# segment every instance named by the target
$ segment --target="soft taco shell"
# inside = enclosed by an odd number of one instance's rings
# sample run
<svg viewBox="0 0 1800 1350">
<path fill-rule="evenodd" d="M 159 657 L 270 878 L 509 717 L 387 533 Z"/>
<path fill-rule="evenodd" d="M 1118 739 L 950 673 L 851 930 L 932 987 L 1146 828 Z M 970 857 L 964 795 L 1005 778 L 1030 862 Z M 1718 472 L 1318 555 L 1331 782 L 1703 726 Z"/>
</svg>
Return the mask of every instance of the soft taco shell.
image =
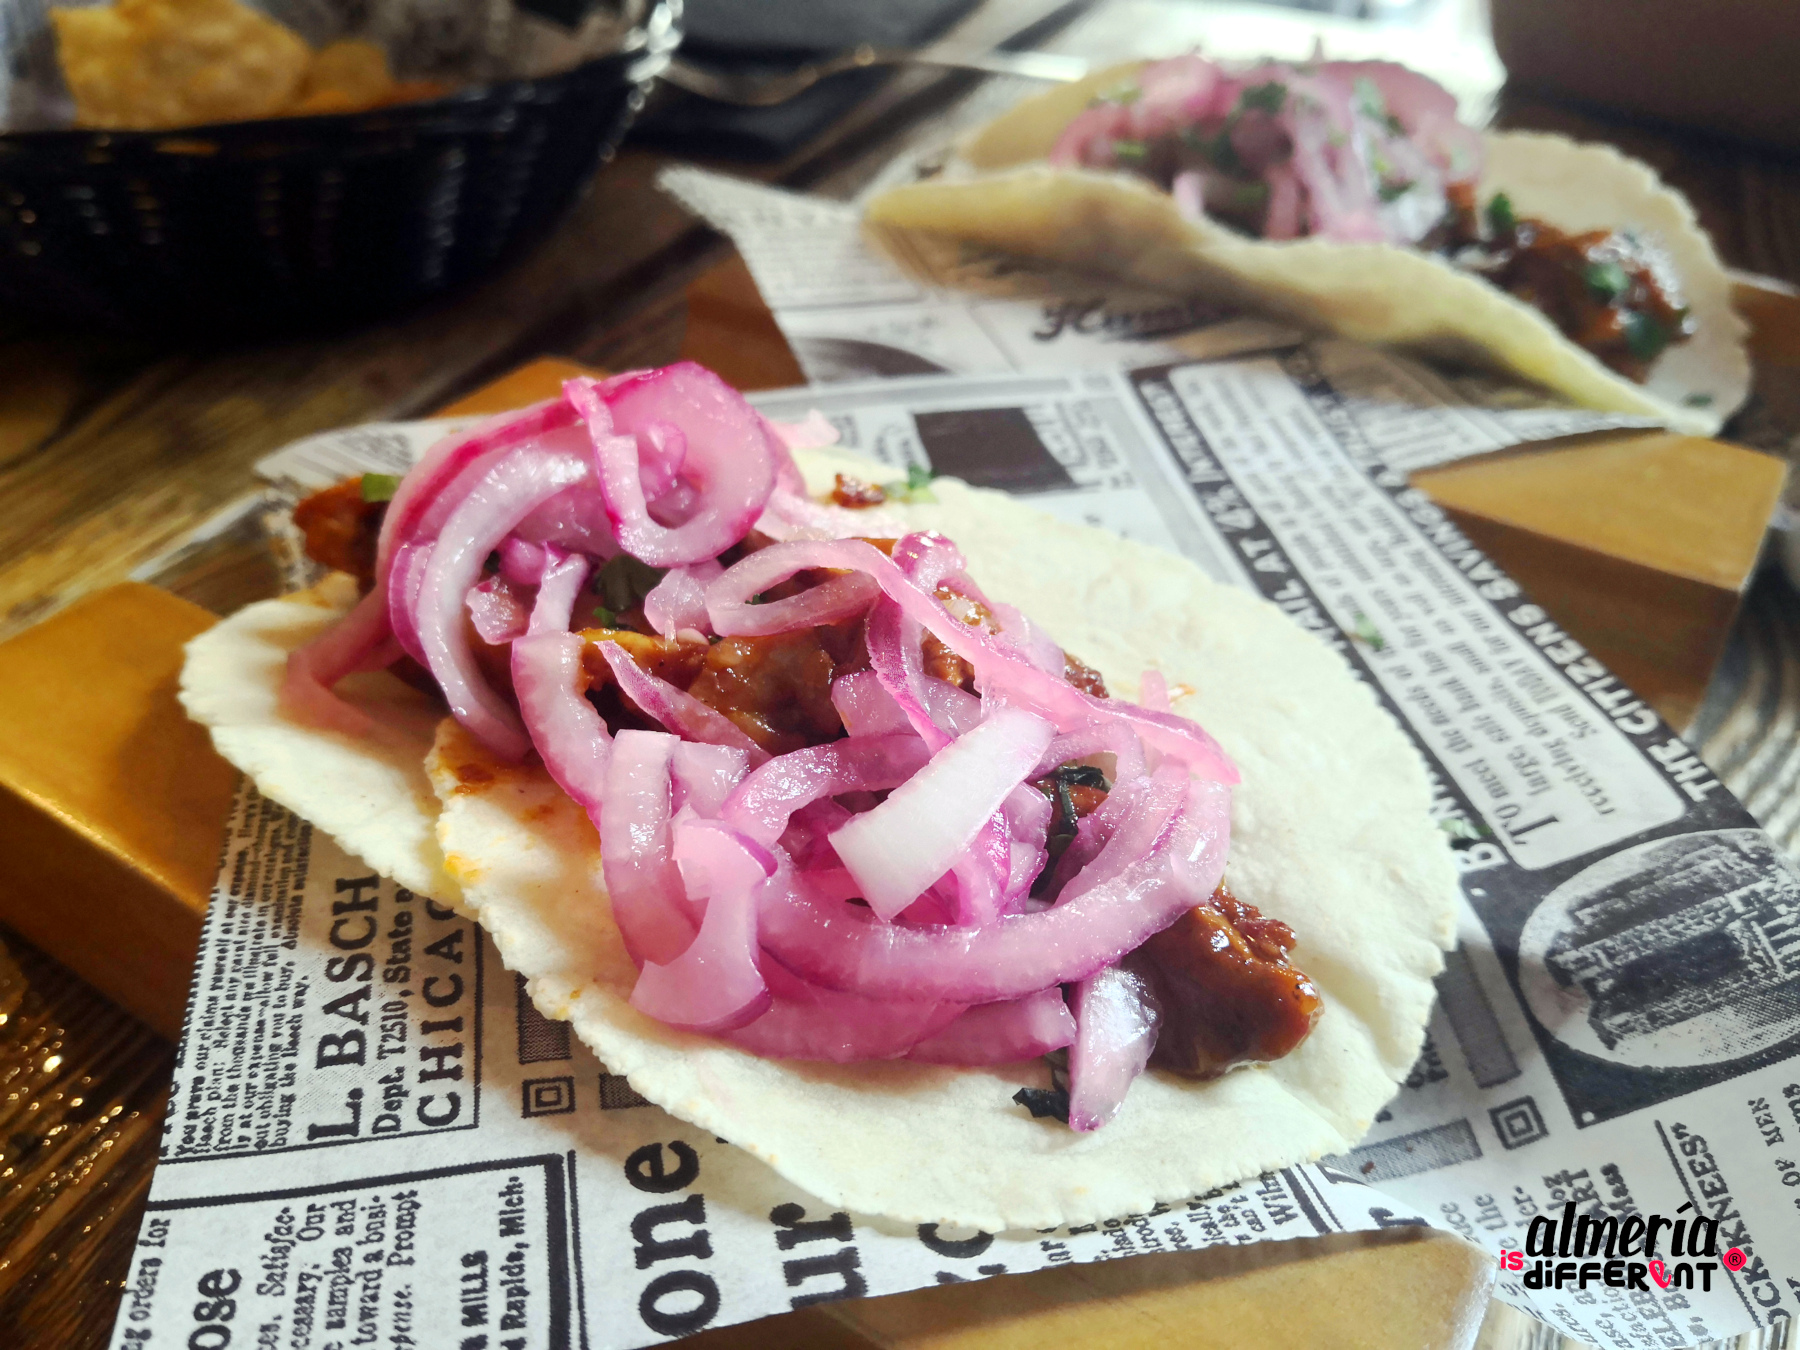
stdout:
<svg viewBox="0 0 1800 1350">
<path fill-rule="evenodd" d="M 1683 432 L 1712 435 L 1747 396 L 1750 376 L 1744 325 L 1730 307 L 1730 280 L 1687 201 L 1644 165 L 1609 148 L 1542 134 L 1488 133 L 1480 200 L 1504 190 L 1518 213 L 1574 231 L 1601 228 L 1632 230 L 1664 252 L 1696 321 L 1695 335 L 1661 355 L 1643 386 L 1621 377 L 1567 338 L 1538 310 L 1435 255 L 1382 244 L 1348 244 L 1315 238 L 1281 241 L 1252 240 L 1216 222 L 1184 220 L 1170 195 L 1134 174 L 1082 169 L 1053 169 L 1043 161 L 1064 126 L 1096 93 L 1136 73 L 1133 63 L 1029 99 L 972 136 L 942 177 L 886 190 L 868 202 L 866 217 L 874 225 L 942 235 L 1121 276 L 1155 288 L 1268 310 L 1311 328 L 1510 372 L 1587 407 L 1656 418 Z"/>
<path fill-rule="evenodd" d="M 543 1013 L 570 1021 L 585 1043 L 652 1102 L 743 1147 L 819 1198 L 863 1213 L 997 1229 L 1097 1221 L 1352 1146 L 1416 1059 L 1453 920 L 1457 880 L 1444 835 L 1429 820 L 1427 776 L 1414 749 L 1334 653 L 1255 597 L 1211 582 L 1187 561 L 1091 529 L 1055 522 L 998 494 L 939 479 L 938 504 L 898 508 L 915 527 L 940 529 L 960 543 L 984 589 L 1024 608 L 1124 694 L 1150 666 L 1196 691 L 1175 705 L 1216 734 L 1242 767 L 1227 876 L 1239 895 L 1297 928 L 1297 960 L 1321 988 L 1326 1010 L 1313 1036 L 1287 1060 L 1194 1085 L 1153 1073 L 1135 1083 L 1118 1119 L 1091 1136 L 1030 1116 L 1009 1099 L 1020 1085 L 1047 1085 L 1041 1064 L 975 1071 L 894 1062 L 843 1066 L 765 1061 L 645 1019 L 626 1003 L 635 975 L 605 906 L 595 831 L 541 769 L 496 763 L 451 721 L 442 722 L 428 766 L 443 805 L 436 821 L 440 858 L 416 857 L 417 830 L 433 816 L 407 774 L 388 778 L 394 795 L 379 826 L 332 804 L 332 769 L 354 745 L 285 722 L 270 700 L 283 653 L 314 624 L 274 621 L 293 601 L 256 605 L 195 642 L 183 694 L 203 720 L 233 686 L 257 685 L 255 704 L 289 746 L 316 736 L 320 774 L 268 773 L 271 755 L 243 765 L 268 793 L 329 830 L 350 850 L 422 870 L 441 861 Z M 863 462 L 818 452 L 798 456 L 815 484 Z M 226 755 L 259 742 L 240 719 L 214 733 Z"/>
<path fill-rule="evenodd" d="M 208 727 L 217 752 L 251 778 L 260 791 L 313 823 L 377 871 L 413 891 L 461 908 L 460 889 L 445 870 L 435 836 L 438 801 L 423 766 L 444 708 L 437 701 L 384 671 L 351 676 L 338 686 L 338 696 L 367 712 L 383 732 L 380 740 L 360 739 L 292 720 L 281 710 L 279 694 L 288 655 L 325 631 L 346 614 L 358 598 L 353 580 L 335 573 L 318 586 L 294 595 L 250 605 L 188 643 L 179 694 L 189 716 Z"/>
</svg>

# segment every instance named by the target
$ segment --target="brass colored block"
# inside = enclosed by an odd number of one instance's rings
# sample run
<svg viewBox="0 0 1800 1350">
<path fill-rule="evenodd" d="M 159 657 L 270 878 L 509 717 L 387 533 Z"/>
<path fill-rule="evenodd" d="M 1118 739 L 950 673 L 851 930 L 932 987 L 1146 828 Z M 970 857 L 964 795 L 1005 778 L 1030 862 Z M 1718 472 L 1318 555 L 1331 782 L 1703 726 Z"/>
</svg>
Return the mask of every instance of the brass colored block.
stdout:
<svg viewBox="0 0 1800 1350">
<path fill-rule="evenodd" d="M 1098 1345 L 1113 1350 L 1162 1350 L 1171 1344 L 1287 1350 L 1329 1346 L 1334 1350 L 1464 1350 L 1473 1345 L 1492 1291 L 1496 1265 L 1485 1253 L 1452 1235 L 1410 1228 L 1164 1253 L 972 1282 L 940 1285 L 883 1298 L 827 1305 L 830 1314 L 882 1350 L 1035 1350 L 1044 1345 Z"/>
<path fill-rule="evenodd" d="M 1785 481 L 1786 464 L 1772 457 L 1721 442 L 1664 433 L 1638 434 L 1486 457 L 1417 472 L 1411 482 L 1426 492 L 1555 619 L 1679 729 L 1690 719 L 1722 652 Z"/>
<path fill-rule="evenodd" d="M 91 595 L 0 646 L 0 919 L 171 1039 L 179 1033 L 202 920 L 215 875 L 237 773 L 213 751 L 205 730 L 189 721 L 175 698 L 183 643 L 215 622 L 204 610 L 154 587 L 128 582 Z"/>
</svg>

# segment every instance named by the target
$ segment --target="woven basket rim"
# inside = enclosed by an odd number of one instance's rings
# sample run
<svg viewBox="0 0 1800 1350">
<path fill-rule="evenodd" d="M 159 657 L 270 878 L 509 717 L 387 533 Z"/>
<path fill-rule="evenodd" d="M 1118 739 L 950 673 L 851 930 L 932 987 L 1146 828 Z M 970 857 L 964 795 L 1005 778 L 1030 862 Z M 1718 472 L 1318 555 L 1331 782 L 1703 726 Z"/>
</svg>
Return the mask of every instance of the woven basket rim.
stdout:
<svg viewBox="0 0 1800 1350">
<path fill-rule="evenodd" d="M 365 128 L 388 130 L 450 114 L 479 112 L 487 103 L 503 107 L 536 101 L 537 97 L 625 63 L 643 63 L 644 70 L 627 75 L 634 82 L 648 82 L 667 64 L 681 40 L 678 12 L 667 0 L 657 0 L 645 21 L 631 29 L 620 47 L 549 75 L 500 79 L 464 86 L 439 98 L 356 111 L 196 124 L 157 129 L 56 128 L 0 132 L 0 146 L 22 149 L 66 149 L 84 147 L 103 149 L 154 148 L 161 142 L 189 140 L 234 141 L 316 133 L 328 138 Z M 673 10 L 674 16 L 660 26 L 654 22 L 658 13 Z"/>
</svg>

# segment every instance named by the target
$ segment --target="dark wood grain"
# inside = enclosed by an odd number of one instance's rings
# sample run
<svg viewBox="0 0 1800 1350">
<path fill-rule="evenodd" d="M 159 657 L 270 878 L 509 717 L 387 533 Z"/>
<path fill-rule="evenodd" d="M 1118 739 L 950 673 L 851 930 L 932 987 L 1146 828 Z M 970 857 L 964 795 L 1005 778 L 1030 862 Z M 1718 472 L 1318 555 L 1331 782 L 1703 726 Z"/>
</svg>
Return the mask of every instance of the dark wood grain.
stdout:
<svg viewBox="0 0 1800 1350">
<path fill-rule="evenodd" d="M 532 356 L 551 352 L 612 369 L 669 361 L 681 350 L 685 286 L 726 254 L 725 244 L 652 187 L 663 158 L 627 150 L 548 239 L 499 277 L 424 311 L 354 334 L 235 350 L 164 351 L 98 336 L 47 335 L 0 316 L 0 638 L 160 554 L 251 488 L 253 460 L 292 439 L 343 423 L 422 414 Z M 152 1168 L 172 1048 L 24 943 L 0 934 L 0 1051 L 0 1345 L 9 1350 L 88 1350 L 106 1343 Z M 1767 152 L 1508 94 L 1501 102 L 1500 123 L 1610 141 L 1648 161 L 1689 195 L 1728 263 L 1800 284 L 1800 162 Z M 969 87 L 965 78 L 905 73 L 819 141 L 757 176 L 843 195 L 855 190 L 906 138 L 907 129 Z M 189 572 L 186 583 L 198 597 L 226 607 L 249 581 L 224 553 L 213 569 Z M 1057 8 L 1044 0 L 984 6 L 976 28 L 995 38 Z M 761 1345 L 754 1330 L 714 1341 Z M 776 1345 L 795 1328 L 768 1330 Z"/>
</svg>

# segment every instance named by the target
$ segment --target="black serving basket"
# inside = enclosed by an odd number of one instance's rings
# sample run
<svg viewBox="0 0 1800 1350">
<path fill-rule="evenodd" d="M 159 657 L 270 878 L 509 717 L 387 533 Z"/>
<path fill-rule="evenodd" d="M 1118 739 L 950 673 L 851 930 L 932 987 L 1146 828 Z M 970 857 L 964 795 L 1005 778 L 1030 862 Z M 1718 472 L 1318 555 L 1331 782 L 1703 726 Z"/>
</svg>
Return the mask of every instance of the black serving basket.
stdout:
<svg viewBox="0 0 1800 1350">
<path fill-rule="evenodd" d="M 32 131 L 0 135 L 0 305 L 84 326 L 156 335 L 270 334 L 335 327 L 398 312 L 485 274 L 553 226 L 615 149 L 678 41 L 679 5 L 664 0 L 621 49 L 556 75 L 491 83 L 430 102 L 360 113 L 210 125 L 165 132 Z"/>
</svg>

